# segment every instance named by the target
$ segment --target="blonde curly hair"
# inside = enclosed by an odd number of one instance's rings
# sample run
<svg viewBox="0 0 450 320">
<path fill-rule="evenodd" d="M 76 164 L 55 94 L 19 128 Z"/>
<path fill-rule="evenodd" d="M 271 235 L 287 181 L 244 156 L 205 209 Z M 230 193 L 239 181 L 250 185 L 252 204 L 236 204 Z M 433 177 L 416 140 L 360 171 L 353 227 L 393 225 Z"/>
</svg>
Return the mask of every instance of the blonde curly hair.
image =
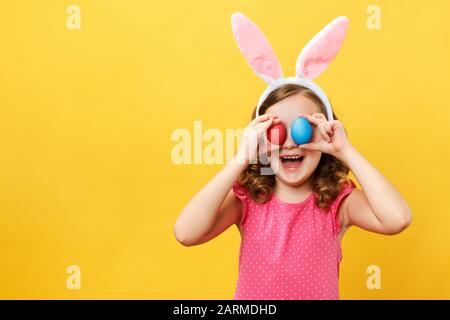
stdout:
<svg viewBox="0 0 450 320">
<path fill-rule="evenodd" d="M 317 206 L 325 210 L 329 210 L 331 204 L 349 181 L 348 175 L 349 170 L 343 162 L 328 154 L 323 153 L 317 167 L 312 176 L 312 185 L 315 196 L 315 202 Z M 260 175 L 261 167 L 270 167 L 270 164 L 264 165 L 259 161 L 255 164 L 250 164 L 242 174 L 238 177 L 238 183 L 243 186 L 248 190 L 251 197 L 255 202 L 262 203 L 268 202 L 273 193 L 276 181 L 274 175 Z M 296 94 L 300 94 L 309 98 L 319 107 L 322 113 L 326 114 L 325 107 L 319 98 L 310 90 L 295 84 L 286 84 L 269 94 L 269 95 L 260 107 L 260 114 L 264 114 L 269 107 L 282 100 L 288 97 Z M 253 112 L 252 119 L 256 117 L 256 107 Z M 333 114 L 334 119 L 338 118 Z"/>
</svg>

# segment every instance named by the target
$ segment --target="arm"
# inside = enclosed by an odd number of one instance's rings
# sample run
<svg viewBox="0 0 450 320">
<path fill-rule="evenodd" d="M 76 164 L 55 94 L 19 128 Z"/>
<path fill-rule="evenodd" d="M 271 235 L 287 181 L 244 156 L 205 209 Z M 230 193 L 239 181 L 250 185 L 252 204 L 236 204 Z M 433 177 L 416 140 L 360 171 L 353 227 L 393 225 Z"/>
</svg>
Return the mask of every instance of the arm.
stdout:
<svg viewBox="0 0 450 320">
<path fill-rule="evenodd" d="M 350 226 L 354 225 L 373 232 L 390 235 L 399 233 L 411 224 L 412 215 L 411 211 L 406 202 L 390 182 L 372 165 L 352 146 L 348 140 L 343 125 L 339 120 L 327 121 L 323 114 L 314 114 L 305 116 L 310 122 L 317 126 L 317 131 L 320 138 L 315 142 L 303 146 L 304 148 L 312 150 L 317 150 L 331 154 L 346 164 L 352 172 L 362 187 L 362 190 L 354 190 L 343 202 L 339 209 L 338 215 L 341 219 L 344 230 Z"/>
<path fill-rule="evenodd" d="M 194 196 L 184 208 L 180 214 L 174 226 L 174 233 L 177 240 L 184 245 L 189 246 L 200 244 L 210 240 L 224 231 L 229 227 L 238 221 L 241 214 L 241 204 L 230 189 L 235 181 L 245 168 L 243 164 L 233 161 L 228 164 L 204 187 Z"/>
<path fill-rule="evenodd" d="M 242 213 L 242 203 L 236 198 L 231 190 L 233 184 L 239 176 L 246 168 L 249 162 L 257 158 L 258 149 L 258 142 L 262 135 L 271 125 L 280 121 L 276 116 L 267 114 L 256 118 L 248 125 L 243 134 L 243 140 L 235 157 L 205 186 L 189 201 L 180 214 L 174 226 L 174 233 L 177 240 L 184 245 L 191 246 L 200 244 L 210 240 L 224 231 L 232 225 L 240 221 Z"/>
<path fill-rule="evenodd" d="M 344 226 L 354 225 L 373 232 L 390 235 L 399 233 L 410 225 L 412 217 L 411 211 L 406 202 L 390 182 L 353 147 L 350 146 L 341 153 L 339 158 L 349 167 L 360 184 L 363 190 L 355 190 L 344 200 L 339 213 L 342 218 Z"/>
</svg>

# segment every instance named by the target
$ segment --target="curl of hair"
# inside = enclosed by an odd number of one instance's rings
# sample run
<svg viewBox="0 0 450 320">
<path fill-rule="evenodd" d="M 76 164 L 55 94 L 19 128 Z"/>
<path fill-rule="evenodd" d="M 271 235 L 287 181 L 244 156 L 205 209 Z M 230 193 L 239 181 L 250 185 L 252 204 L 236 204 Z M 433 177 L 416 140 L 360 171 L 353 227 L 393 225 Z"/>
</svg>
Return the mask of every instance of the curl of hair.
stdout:
<svg viewBox="0 0 450 320">
<path fill-rule="evenodd" d="M 328 154 L 323 153 L 317 167 L 311 177 L 312 186 L 315 197 L 315 202 L 317 206 L 325 210 L 329 210 L 331 204 L 349 181 L 348 177 L 349 169 L 338 159 Z M 255 202 L 262 203 L 268 202 L 273 194 L 276 181 L 274 175 L 260 175 L 261 167 L 268 167 L 271 165 L 264 165 L 259 162 L 255 164 L 250 164 L 238 178 L 238 183 L 243 186 L 248 190 L 251 197 Z M 272 105 L 294 94 L 301 94 L 310 98 L 320 107 L 322 113 L 326 114 L 324 106 L 318 97 L 310 90 L 295 84 L 287 84 L 272 92 L 265 100 L 260 109 L 262 115 Z M 251 118 L 255 118 L 256 107 Z M 337 119 L 335 115 L 332 116 Z"/>
</svg>

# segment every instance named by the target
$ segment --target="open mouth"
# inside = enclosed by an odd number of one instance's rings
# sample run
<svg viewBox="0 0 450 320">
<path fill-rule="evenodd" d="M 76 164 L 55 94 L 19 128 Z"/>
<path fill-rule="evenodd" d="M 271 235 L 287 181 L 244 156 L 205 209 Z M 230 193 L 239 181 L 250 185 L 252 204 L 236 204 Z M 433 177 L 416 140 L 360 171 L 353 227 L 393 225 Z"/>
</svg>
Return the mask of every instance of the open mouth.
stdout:
<svg viewBox="0 0 450 320">
<path fill-rule="evenodd" d="M 281 155 L 280 157 L 281 163 L 281 167 L 285 169 L 285 170 L 294 171 L 300 168 L 301 165 L 304 159 L 304 155 Z"/>
<path fill-rule="evenodd" d="M 304 157 L 305 156 L 280 156 L 281 162 L 284 164 L 294 163 L 298 162 L 299 163 L 303 161 Z"/>
</svg>

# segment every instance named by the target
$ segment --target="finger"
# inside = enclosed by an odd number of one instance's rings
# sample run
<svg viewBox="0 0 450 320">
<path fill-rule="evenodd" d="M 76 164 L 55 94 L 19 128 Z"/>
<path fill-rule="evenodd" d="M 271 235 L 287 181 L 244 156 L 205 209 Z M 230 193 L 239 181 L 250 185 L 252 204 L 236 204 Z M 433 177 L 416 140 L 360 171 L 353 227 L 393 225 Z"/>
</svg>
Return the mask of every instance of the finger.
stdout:
<svg viewBox="0 0 450 320">
<path fill-rule="evenodd" d="M 271 126 L 274 120 L 272 117 L 271 117 L 266 120 L 262 122 L 258 123 L 254 125 L 254 129 L 260 130 L 258 129 L 263 128 Z"/>
<path fill-rule="evenodd" d="M 258 145 L 258 152 L 259 156 L 264 155 L 262 154 L 267 154 L 268 152 L 269 147 L 267 139 L 266 140 L 263 136 L 262 142 L 261 140 L 259 144 Z"/>
<path fill-rule="evenodd" d="M 330 127 L 330 131 L 331 129 L 334 133 L 334 131 L 340 128 L 344 128 L 343 127 L 342 123 L 337 120 L 333 120 L 332 122 L 331 120 Z"/>
<path fill-rule="evenodd" d="M 312 116 L 318 118 L 318 119 L 322 119 L 327 120 L 327 119 L 323 113 L 315 113 L 313 114 L 312 115 Z"/>
<path fill-rule="evenodd" d="M 255 125 L 256 124 L 262 120 L 260 119 L 267 119 L 268 117 L 267 115 L 263 115 L 258 117 L 257 117 L 252 120 L 248 125 L 247 127 L 251 127 Z"/>
<path fill-rule="evenodd" d="M 322 151 L 322 149 L 319 143 L 314 142 L 310 142 L 310 143 L 299 145 L 299 148 L 312 151 Z"/>
<path fill-rule="evenodd" d="M 254 128 L 259 131 L 266 131 L 269 127 L 273 125 L 281 122 L 282 121 L 278 118 L 270 118 L 266 121 L 262 122 L 255 125 Z"/>
<path fill-rule="evenodd" d="M 324 139 L 329 143 L 332 141 L 330 134 L 326 131 L 327 123 L 323 123 L 318 126 L 318 128 L 319 132 Z"/>
<path fill-rule="evenodd" d="M 335 130 L 338 128 L 336 127 L 331 123 L 329 123 L 331 124 L 327 126 L 327 132 L 331 135 L 329 136 L 334 136 Z"/>
<path fill-rule="evenodd" d="M 300 116 L 303 117 L 307 119 L 308 121 L 317 126 L 321 123 L 322 123 L 327 120 L 318 118 L 308 114 L 304 114 Z"/>
<path fill-rule="evenodd" d="M 324 132 L 325 132 L 329 135 L 332 136 L 334 135 L 334 131 L 332 125 L 332 123 L 327 121 L 323 124 L 323 128 Z"/>
<path fill-rule="evenodd" d="M 262 123 L 274 118 L 278 119 L 278 116 L 273 114 L 265 114 L 256 118 L 251 122 L 250 122 L 249 126 L 254 126 L 260 123 Z"/>
</svg>

